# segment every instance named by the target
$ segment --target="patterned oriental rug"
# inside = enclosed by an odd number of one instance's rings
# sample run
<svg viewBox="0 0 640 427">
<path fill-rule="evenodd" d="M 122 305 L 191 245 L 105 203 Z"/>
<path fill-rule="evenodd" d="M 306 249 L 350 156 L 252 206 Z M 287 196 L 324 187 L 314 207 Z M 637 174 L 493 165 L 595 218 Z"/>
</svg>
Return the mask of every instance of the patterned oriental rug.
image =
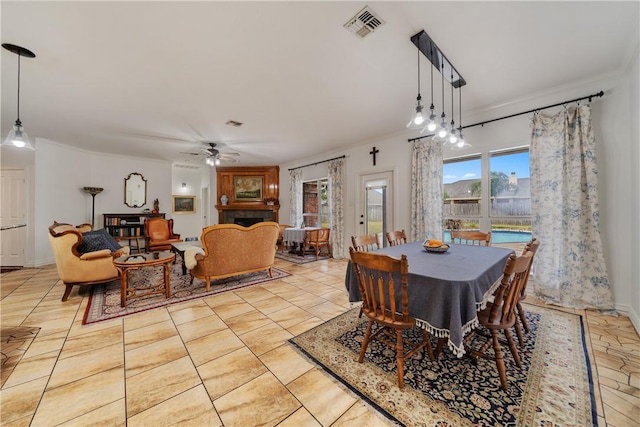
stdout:
<svg viewBox="0 0 640 427">
<path fill-rule="evenodd" d="M 295 254 L 290 253 L 287 251 L 277 251 L 275 256 L 280 259 L 294 263 L 299 264 L 303 264 L 316 261 L 318 260 L 329 259 L 329 257 L 326 253 L 320 254 L 317 260 L 316 259 L 315 254 L 306 254 L 302 256 Z"/>
<path fill-rule="evenodd" d="M 192 286 L 190 282 L 190 274 L 182 275 L 180 259 L 171 268 L 170 284 L 171 292 L 171 297 L 167 299 L 163 294 L 155 294 L 128 300 L 126 307 L 121 307 L 120 303 L 121 299 L 120 281 L 118 280 L 104 284 L 95 285 L 91 287 L 91 292 L 82 323 L 86 324 L 98 322 L 193 299 L 205 297 L 283 278 L 291 275 L 290 273 L 276 268 L 272 268 L 272 278 L 266 271 L 247 274 L 211 282 L 210 292 L 206 292 L 206 286 L 203 280 L 195 278 Z M 135 287 L 137 283 L 160 283 L 163 279 L 163 272 L 162 267 L 149 267 L 129 272 L 129 286 Z"/>
<path fill-rule="evenodd" d="M 370 344 L 362 365 L 357 361 L 367 322 L 365 318 L 358 318 L 358 307 L 294 338 L 289 341 L 323 369 L 393 422 L 408 426 L 597 426 L 597 420 L 589 360 L 586 350 L 581 316 L 545 308 L 526 305 L 530 330 L 524 349 L 518 348 L 523 364 L 522 368 L 517 368 L 507 347 L 503 347 L 509 385 L 508 391 L 501 390 L 495 362 L 479 359 L 476 366 L 470 357 L 457 358 L 445 348 L 438 361 L 432 362 L 420 354 L 405 363 L 405 391 L 398 389 L 395 352 L 375 341 Z"/>
</svg>

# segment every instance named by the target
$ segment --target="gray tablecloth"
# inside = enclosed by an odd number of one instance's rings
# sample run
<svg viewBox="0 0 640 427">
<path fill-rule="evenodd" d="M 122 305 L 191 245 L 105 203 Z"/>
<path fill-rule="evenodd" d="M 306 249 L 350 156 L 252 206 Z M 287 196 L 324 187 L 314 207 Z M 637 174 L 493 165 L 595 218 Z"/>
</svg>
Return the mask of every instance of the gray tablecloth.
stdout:
<svg viewBox="0 0 640 427">
<path fill-rule="evenodd" d="M 403 254 L 407 255 L 409 266 L 408 288 L 409 292 L 409 311 L 411 316 L 416 318 L 419 325 L 437 337 L 449 337 L 448 346 L 459 357 L 465 353 L 462 344 L 464 335 L 478 325 L 477 311 L 483 306 L 499 282 L 508 256 L 514 252 L 510 249 L 461 245 L 452 245 L 446 253 L 427 253 L 420 242 L 414 242 L 403 245 L 384 248 L 377 251 L 398 258 Z M 350 302 L 362 301 L 357 281 L 350 262 L 347 268 L 345 280 Z"/>
</svg>

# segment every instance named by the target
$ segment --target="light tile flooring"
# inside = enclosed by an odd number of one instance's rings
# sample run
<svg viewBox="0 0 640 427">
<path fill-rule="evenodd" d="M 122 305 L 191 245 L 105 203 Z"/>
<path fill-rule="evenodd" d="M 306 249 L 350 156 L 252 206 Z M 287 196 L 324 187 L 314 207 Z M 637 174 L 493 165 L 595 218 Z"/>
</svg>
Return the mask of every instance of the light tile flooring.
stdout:
<svg viewBox="0 0 640 427">
<path fill-rule="evenodd" d="M 346 311 L 350 307 L 344 287 L 345 260 L 329 260 L 300 265 L 278 260 L 276 266 L 291 272 L 292 276 L 257 286 L 85 326 L 80 323 L 88 300 L 75 288 L 67 302 L 60 302 L 64 287 L 59 281 L 54 266 L 4 273 L 1 278 L 1 324 L 9 326 L 36 326 L 42 328 L 0 392 L 0 422 L 3 426 L 86 425 L 104 425 L 153 426 L 178 424 L 182 426 L 372 426 L 389 424 L 291 348 L 286 340 Z M 640 426 L 640 340 L 628 318 L 606 316 L 586 311 L 585 323 L 596 390 L 596 398 L 599 426 Z"/>
</svg>

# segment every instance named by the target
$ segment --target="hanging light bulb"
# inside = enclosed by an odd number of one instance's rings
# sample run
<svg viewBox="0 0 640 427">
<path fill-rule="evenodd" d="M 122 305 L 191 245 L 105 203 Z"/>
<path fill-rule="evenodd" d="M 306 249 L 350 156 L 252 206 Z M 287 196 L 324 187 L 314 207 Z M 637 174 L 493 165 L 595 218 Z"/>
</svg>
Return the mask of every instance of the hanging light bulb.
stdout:
<svg viewBox="0 0 640 427">
<path fill-rule="evenodd" d="M 461 112 L 461 90 L 462 86 L 458 86 L 459 94 L 459 126 L 458 131 L 459 135 L 456 142 L 451 147 L 452 150 L 460 150 L 465 149 L 471 147 L 471 144 L 467 143 L 464 138 L 462 130 L 463 129 L 462 125 Z"/>
<path fill-rule="evenodd" d="M 424 123 L 425 119 L 422 112 L 423 111 L 423 107 L 421 103 L 422 98 L 420 92 L 420 52 L 421 51 L 417 50 L 418 56 L 418 94 L 416 99 L 417 103 L 416 107 L 411 119 L 406 126 L 409 129 L 420 129 L 424 127 Z"/>
<path fill-rule="evenodd" d="M 220 165 L 220 160 L 217 156 L 215 160 L 215 165 L 218 166 Z"/>
<path fill-rule="evenodd" d="M 23 56 L 29 58 L 34 58 L 36 54 L 25 48 L 11 44 L 3 43 L 2 47 L 17 55 L 18 55 L 18 67 L 17 90 L 17 118 L 13 127 L 6 139 L 0 144 L 4 147 L 12 147 L 30 150 L 34 150 L 34 148 L 30 141 L 28 136 L 23 127 L 20 118 L 20 58 Z"/>
</svg>

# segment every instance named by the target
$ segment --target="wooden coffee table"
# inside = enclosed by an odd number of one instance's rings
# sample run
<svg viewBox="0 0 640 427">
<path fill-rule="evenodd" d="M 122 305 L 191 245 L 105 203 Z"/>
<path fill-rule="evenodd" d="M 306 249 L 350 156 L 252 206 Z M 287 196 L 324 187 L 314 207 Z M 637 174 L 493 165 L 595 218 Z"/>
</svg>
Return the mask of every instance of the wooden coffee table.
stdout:
<svg viewBox="0 0 640 427">
<path fill-rule="evenodd" d="M 120 271 L 121 287 L 121 307 L 125 307 L 127 300 L 152 294 L 165 293 L 166 298 L 170 298 L 170 264 L 175 261 L 175 254 L 170 252 L 152 252 L 150 253 L 143 253 L 119 257 L 114 259 L 114 266 Z M 153 284 L 145 286 L 130 288 L 128 282 L 128 274 L 130 270 L 134 270 L 146 267 L 152 267 L 154 266 L 162 266 L 164 271 L 164 278 L 163 283 Z"/>
</svg>

